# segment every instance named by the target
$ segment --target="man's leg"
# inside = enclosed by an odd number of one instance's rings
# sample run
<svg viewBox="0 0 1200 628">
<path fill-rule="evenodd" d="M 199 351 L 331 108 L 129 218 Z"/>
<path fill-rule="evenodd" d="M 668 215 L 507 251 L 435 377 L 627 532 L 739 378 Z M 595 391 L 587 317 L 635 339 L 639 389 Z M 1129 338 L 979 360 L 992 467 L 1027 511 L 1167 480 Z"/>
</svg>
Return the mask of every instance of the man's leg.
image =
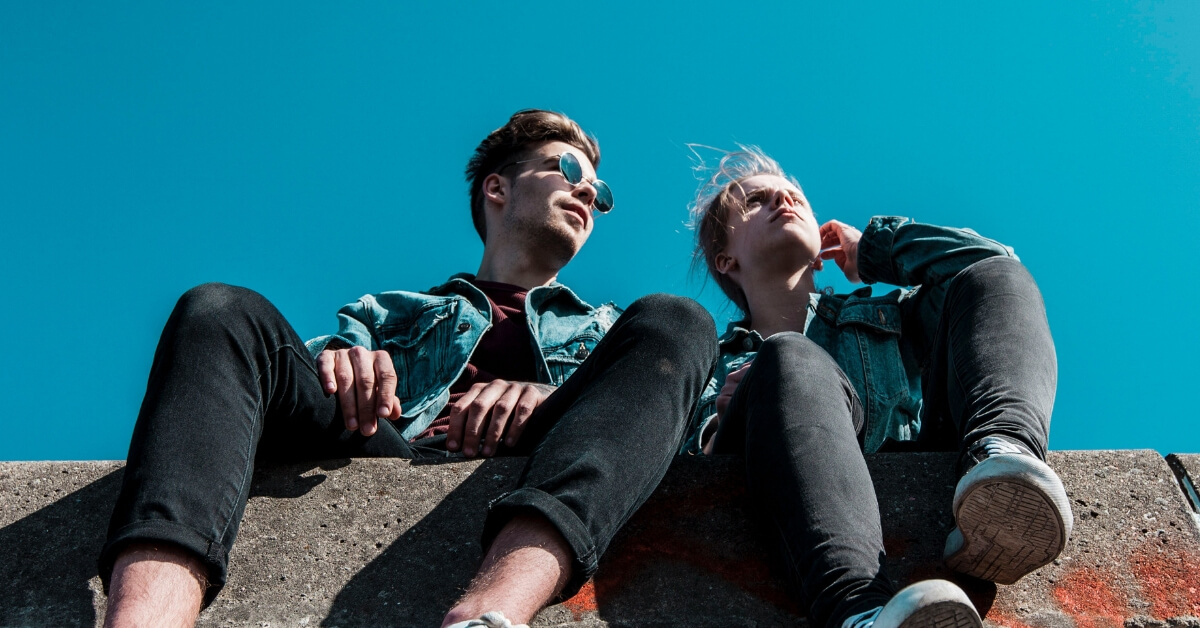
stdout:
<svg viewBox="0 0 1200 628">
<path fill-rule="evenodd" d="M 1062 552 L 1073 521 L 1062 482 L 1044 462 L 1056 387 L 1057 361 L 1042 298 L 1030 273 L 1015 259 L 998 257 L 978 262 L 961 271 L 947 286 L 932 351 L 930 373 L 925 382 L 927 413 L 950 418 L 959 437 L 959 472 L 963 474 L 955 494 L 954 509 L 957 525 L 946 545 L 946 559 L 952 569 L 1009 585 Z"/>
<path fill-rule="evenodd" d="M 311 458 L 333 455 L 406 455 L 407 445 L 385 421 L 374 439 L 344 433 L 336 399 L 324 395 L 306 348 L 279 312 L 261 296 L 246 289 L 207 283 L 182 296 L 166 325 L 157 348 L 145 396 L 134 431 L 122 487 L 100 559 L 100 573 L 110 592 L 108 625 L 136 625 L 136 615 L 155 605 L 183 613 L 175 617 L 156 615 L 153 624 L 192 623 L 204 600 L 211 600 L 225 583 L 227 560 L 244 510 L 256 458 Z"/>
<path fill-rule="evenodd" d="M 689 417 L 710 374 L 716 358 L 715 328 L 710 316 L 693 300 L 654 294 L 631 305 L 579 369 L 536 411 L 521 441 L 534 446 L 516 489 L 493 501 L 485 525 L 484 544 L 488 549 L 482 568 L 459 604 L 445 617 L 444 626 L 479 617 L 486 612 L 501 611 L 513 622 L 526 622 L 561 592 L 573 593 L 594 573 L 599 559 L 618 530 L 653 491 L 665 473 L 678 448 Z"/>
<path fill-rule="evenodd" d="M 860 445 L 864 414 L 852 385 L 829 354 L 800 333 L 780 333 L 767 339 L 737 390 L 715 436 L 713 454 L 744 454 L 746 462 L 748 491 L 775 528 L 813 626 L 839 626 L 848 617 L 885 605 L 895 591 L 881 569 L 884 553 L 878 503 Z"/>
</svg>

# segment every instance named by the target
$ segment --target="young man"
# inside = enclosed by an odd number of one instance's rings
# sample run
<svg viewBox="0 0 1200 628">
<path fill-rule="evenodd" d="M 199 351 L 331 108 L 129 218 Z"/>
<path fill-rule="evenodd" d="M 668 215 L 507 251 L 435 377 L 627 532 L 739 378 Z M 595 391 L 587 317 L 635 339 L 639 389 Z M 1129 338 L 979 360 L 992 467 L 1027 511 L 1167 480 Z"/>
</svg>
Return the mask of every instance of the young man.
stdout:
<svg viewBox="0 0 1200 628">
<path fill-rule="evenodd" d="M 863 232 L 833 220 L 819 226 L 799 185 L 757 148 L 726 155 L 694 204 L 698 249 L 713 279 L 746 316 L 720 339 L 721 356 L 684 450 L 744 455 L 750 489 L 773 519 L 815 626 L 865 627 L 980 627 L 980 617 L 960 589 L 944 580 L 917 583 L 896 594 L 880 568 L 884 553 L 878 506 L 862 451 L 958 450 L 960 479 L 952 506 L 957 525 L 946 542 L 945 561 L 956 571 L 1009 585 L 1061 553 L 1073 521 L 1062 483 L 1044 461 L 1056 381 L 1056 359 L 1041 296 L 1032 278 L 1010 249 L 969 230 L 924 225 L 899 217 L 874 217 Z M 844 296 L 816 290 L 813 273 L 831 258 L 851 281 L 919 287 L 874 297 L 869 286 Z"/>
<path fill-rule="evenodd" d="M 228 555 L 244 508 L 255 462 L 357 456 L 529 455 L 517 489 L 493 501 L 486 516 L 484 546 L 488 549 L 478 576 L 443 625 L 501 626 L 527 621 L 560 591 L 576 589 L 589 577 L 616 530 L 648 496 L 667 469 L 716 357 L 711 319 L 695 302 L 659 294 L 638 300 L 623 314 L 613 306 L 590 307 L 555 279 L 592 233 L 594 213 L 612 209 L 612 191 L 594 175 L 600 148 L 577 124 L 558 113 L 527 109 L 482 141 L 467 166 L 473 221 L 486 246 L 476 275 L 459 275 L 429 292 L 387 292 L 364 297 L 338 311 L 339 332 L 303 344 L 273 305 L 249 290 L 216 284 L 199 286 L 182 296 L 162 334 L 130 449 L 123 485 L 99 564 L 110 597 L 106 626 L 190 625 L 225 582 Z"/>
</svg>

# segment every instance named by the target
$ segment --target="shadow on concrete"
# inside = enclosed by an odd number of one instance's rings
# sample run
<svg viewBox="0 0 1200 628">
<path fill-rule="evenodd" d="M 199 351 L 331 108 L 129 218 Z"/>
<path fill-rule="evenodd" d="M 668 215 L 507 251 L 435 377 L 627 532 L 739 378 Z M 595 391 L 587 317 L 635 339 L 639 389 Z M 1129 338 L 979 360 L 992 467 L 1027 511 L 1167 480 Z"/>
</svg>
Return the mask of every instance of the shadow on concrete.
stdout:
<svg viewBox="0 0 1200 628">
<path fill-rule="evenodd" d="M 5 572 L 4 581 L 18 584 L 0 587 L 0 626 L 93 626 L 97 620 L 88 581 L 96 575 L 96 560 L 104 541 L 111 509 L 97 508 L 97 504 L 114 504 L 119 491 L 123 472 L 119 470 L 108 474 L 1 529 L 0 534 L 0 562 Z"/>
<path fill-rule="evenodd" d="M 318 468 L 325 471 L 341 469 L 351 464 L 351 459 L 344 458 L 285 465 L 272 463 L 256 467 L 250 490 L 249 497 L 290 498 L 302 497 L 326 480 L 328 476 L 323 474 L 303 475 L 313 469 Z"/>
<path fill-rule="evenodd" d="M 513 482 L 524 459 L 491 459 L 483 463 L 443 499 L 425 516 L 352 577 L 335 598 L 321 626 L 438 626 L 444 615 L 466 588 L 481 558 L 480 538 L 487 504 Z M 413 463 L 417 466 L 454 463 Z"/>
</svg>

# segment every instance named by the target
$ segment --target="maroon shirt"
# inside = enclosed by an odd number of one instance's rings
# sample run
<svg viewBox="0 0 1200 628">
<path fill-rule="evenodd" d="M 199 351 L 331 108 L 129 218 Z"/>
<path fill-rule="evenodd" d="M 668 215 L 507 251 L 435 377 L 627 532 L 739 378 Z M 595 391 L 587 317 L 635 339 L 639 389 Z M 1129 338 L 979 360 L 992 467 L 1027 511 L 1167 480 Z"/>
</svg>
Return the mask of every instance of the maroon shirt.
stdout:
<svg viewBox="0 0 1200 628">
<path fill-rule="evenodd" d="M 512 381 L 537 382 L 535 350 L 526 319 L 525 304 L 527 291 L 519 286 L 472 279 L 472 283 L 483 292 L 491 304 L 492 327 L 484 334 L 461 375 L 450 388 L 450 399 L 447 405 L 429 427 L 412 439 L 413 441 L 448 433 L 450 407 L 457 401 L 476 383 L 486 383 L 498 379 Z"/>
</svg>

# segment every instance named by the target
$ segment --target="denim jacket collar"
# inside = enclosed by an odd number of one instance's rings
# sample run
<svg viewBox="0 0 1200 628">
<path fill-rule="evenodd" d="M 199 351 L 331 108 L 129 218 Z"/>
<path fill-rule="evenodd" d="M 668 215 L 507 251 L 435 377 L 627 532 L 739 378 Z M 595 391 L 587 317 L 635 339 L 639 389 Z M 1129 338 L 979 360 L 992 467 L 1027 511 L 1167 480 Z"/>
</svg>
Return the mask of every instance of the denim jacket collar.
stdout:
<svg viewBox="0 0 1200 628">
<path fill-rule="evenodd" d="M 744 319 L 730 322 L 725 333 L 718 339 L 720 354 L 738 354 L 746 352 L 757 352 L 764 340 L 758 332 L 750 329 L 748 320 Z"/>
</svg>

